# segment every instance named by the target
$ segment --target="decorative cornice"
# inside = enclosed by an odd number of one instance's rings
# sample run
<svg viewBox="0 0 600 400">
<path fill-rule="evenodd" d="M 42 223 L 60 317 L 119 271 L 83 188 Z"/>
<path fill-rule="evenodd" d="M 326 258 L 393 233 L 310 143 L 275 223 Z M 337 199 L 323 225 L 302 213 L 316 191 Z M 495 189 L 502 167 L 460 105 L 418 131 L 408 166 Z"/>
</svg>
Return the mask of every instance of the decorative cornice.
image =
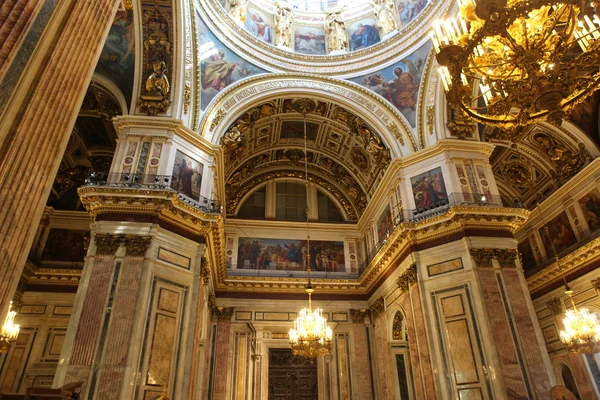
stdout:
<svg viewBox="0 0 600 400">
<path fill-rule="evenodd" d="M 413 264 L 398 278 L 397 282 L 398 286 L 402 293 L 407 292 L 412 285 L 418 282 L 417 264 Z"/>
<path fill-rule="evenodd" d="M 384 314 L 385 308 L 385 302 L 382 296 L 373 302 L 369 308 L 369 313 L 373 320 Z"/>
<path fill-rule="evenodd" d="M 53 285 L 78 287 L 81 277 L 82 271 L 78 269 L 59 269 L 39 268 L 29 261 L 28 260 L 21 276 L 21 281 L 28 285 Z"/>
<path fill-rule="evenodd" d="M 364 324 L 365 318 L 370 314 L 370 310 L 368 309 L 350 309 L 349 311 L 353 324 Z"/>
</svg>

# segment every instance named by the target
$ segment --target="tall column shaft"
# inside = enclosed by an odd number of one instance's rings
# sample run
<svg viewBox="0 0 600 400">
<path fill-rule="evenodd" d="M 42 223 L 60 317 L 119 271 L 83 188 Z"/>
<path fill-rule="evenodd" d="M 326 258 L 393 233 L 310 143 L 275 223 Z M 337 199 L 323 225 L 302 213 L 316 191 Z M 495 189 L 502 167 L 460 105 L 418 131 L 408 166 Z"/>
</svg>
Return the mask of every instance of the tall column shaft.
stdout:
<svg viewBox="0 0 600 400">
<path fill-rule="evenodd" d="M 118 5 L 119 0 L 82 0 L 71 1 L 63 18 L 55 21 L 57 29 L 51 31 L 55 37 L 37 74 L 37 79 L 30 85 L 28 95 L 18 112 L 12 112 L 2 123 L 2 128 L 7 130 L 0 148 L 0 314 L 6 312 L 9 302 L 17 284 L 35 232 L 35 226 L 39 221 L 54 178 L 76 118 L 78 111 Z"/>
<path fill-rule="evenodd" d="M 356 375 L 356 384 L 359 386 L 356 392 L 358 399 L 365 400 L 372 400 L 371 378 L 369 362 L 367 338 L 366 333 L 366 327 L 363 322 L 361 324 L 352 324 L 352 332 L 354 340 L 354 363 L 352 367 Z"/>
<path fill-rule="evenodd" d="M 214 400 L 225 400 L 227 392 L 227 381 L 228 371 L 230 367 L 229 362 L 229 345 L 231 330 L 231 324 L 230 320 L 220 320 L 217 325 L 217 333 L 215 355 L 214 354 L 215 362 L 213 377 L 213 391 L 211 399 Z"/>
</svg>

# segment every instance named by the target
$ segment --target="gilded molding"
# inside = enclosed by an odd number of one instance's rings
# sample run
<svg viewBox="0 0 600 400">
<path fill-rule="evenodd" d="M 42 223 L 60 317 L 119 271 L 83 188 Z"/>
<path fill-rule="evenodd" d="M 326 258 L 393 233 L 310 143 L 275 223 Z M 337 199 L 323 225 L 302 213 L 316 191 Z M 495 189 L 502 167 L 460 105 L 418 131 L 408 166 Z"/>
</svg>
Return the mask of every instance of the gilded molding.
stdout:
<svg viewBox="0 0 600 400">
<path fill-rule="evenodd" d="M 370 310 L 368 309 L 350 309 L 349 311 L 353 324 L 364 324 L 365 318 L 370 314 Z"/>
<path fill-rule="evenodd" d="M 556 297 L 551 299 L 546 302 L 547 307 L 551 310 L 554 315 L 558 315 L 562 313 L 563 311 L 563 307 L 562 303 L 559 298 L 556 298 Z"/>
<path fill-rule="evenodd" d="M 398 286 L 402 293 L 407 292 L 412 285 L 418 282 L 417 264 L 413 264 L 398 278 L 397 282 Z"/>
<path fill-rule="evenodd" d="M 369 313 L 373 320 L 384 314 L 385 308 L 385 302 L 383 298 L 384 297 L 379 297 L 369 308 Z"/>
</svg>

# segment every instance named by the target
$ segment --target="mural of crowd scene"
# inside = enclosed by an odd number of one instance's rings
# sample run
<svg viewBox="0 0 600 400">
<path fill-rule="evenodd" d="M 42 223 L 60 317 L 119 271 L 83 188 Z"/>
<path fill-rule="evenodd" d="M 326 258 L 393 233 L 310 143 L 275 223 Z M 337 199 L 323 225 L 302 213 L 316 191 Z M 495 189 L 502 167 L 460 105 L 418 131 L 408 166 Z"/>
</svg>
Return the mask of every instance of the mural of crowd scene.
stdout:
<svg viewBox="0 0 600 400">
<path fill-rule="evenodd" d="M 362 49 L 373 45 L 380 42 L 380 38 L 376 24 L 376 19 L 371 18 L 358 21 L 349 26 L 348 32 L 350 39 L 349 43 L 351 51 Z"/>
<path fill-rule="evenodd" d="M 62 229 L 52 228 L 49 233 L 41 257 L 42 261 L 64 262 L 73 263 L 83 263 L 86 252 L 85 246 L 89 239 L 90 232 L 86 231 Z"/>
<path fill-rule="evenodd" d="M 434 169 L 411 178 L 411 185 L 415 203 L 417 210 L 422 211 L 426 209 L 437 207 L 446 204 L 448 196 L 446 190 L 443 175 L 440 167 Z"/>
<path fill-rule="evenodd" d="M 300 26 L 296 28 L 294 33 L 295 45 L 295 51 L 299 53 L 313 55 L 323 55 L 326 53 L 325 34 L 323 30 L 311 27 Z"/>
<path fill-rule="evenodd" d="M 412 54 L 402 60 L 374 73 L 351 79 L 353 81 L 365 87 L 382 96 L 396 107 L 403 115 L 409 123 L 411 127 L 416 128 L 416 111 L 419 89 L 425 66 L 427 57 L 430 51 L 431 46 L 430 42 L 427 42 Z"/>
<path fill-rule="evenodd" d="M 579 200 L 579 203 L 590 230 L 590 231 L 594 231 L 600 227 L 600 195 L 597 190 L 593 190 L 593 191 L 587 194 Z"/>
<path fill-rule="evenodd" d="M 559 254 L 577 242 L 576 237 L 565 212 L 564 211 L 548 222 L 545 226 L 540 229 L 540 235 L 542 239 L 546 253 L 547 258 L 550 259 L 554 258 L 554 253 Z M 546 226 L 548 229 L 548 234 L 546 231 Z"/>
<path fill-rule="evenodd" d="M 378 237 L 379 243 L 386 239 L 392 228 L 392 218 L 390 209 L 389 204 L 380 216 L 377 222 L 377 227 Z"/>
<path fill-rule="evenodd" d="M 199 200 L 203 170 L 203 165 L 196 160 L 178 150 L 177 150 L 171 182 L 171 187 L 175 190 L 194 200 Z"/>
<path fill-rule="evenodd" d="M 530 243 L 527 239 L 518 244 L 518 252 L 520 253 L 522 266 L 525 272 L 527 273 L 531 271 L 536 269 L 537 265 L 533 251 Z"/>
<path fill-rule="evenodd" d="M 247 17 L 245 22 L 245 26 L 248 31 L 249 32 L 256 37 L 266 42 L 271 44 L 273 40 L 273 23 L 272 16 L 267 15 L 255 8 L 249 6 L 247 13 Z"/>
<path fill-rule="evenodd" d="M 237 269 L 277 270 L 302 271 L 306 269 L 305 264 L 307 257 L 307 248 L 305 240 L 274 239 L 246 238 L 240 238 L 239 242 L 237 264 Z M 313 271 L 332 272 L 346 272 L 344 249 L 344 244 L 340 241 L 326 241 L 310 240 L 310 266 Z"/>
<path fill-rule="evenodd" d="M 134 72 L 135 52 L 134 50 L 135 40 L 132 11 L 118 11 L 111 26 L 96 68 L 96 72 L 103 75 L 115 83 L 120 89 L 129 105 L 131 101 L 133 90 Z"/>
<path fill-rule="evenodd" d="M 203 111 L 213 98 L 222 90 L 231 84 L 250 76 L 266 72 L 262 69 L 246 61 L 238 56 L 226 47 L 212 34 L 200 16 L 197 9 L 196 15 L 198 30 L 198 46 L 205 50 L 200 54 L 201 80 L 201 108 Z"/>
<path fill-rule="evenodd" d="M 429 2 L 429 0 L 398 0 L 397 5 L 400 18 L 402 25 L 405 25 L 412 21 L 427 5 Z"/>
<path fill-rule="evenodd" d="M 304 139 L 304 121 L 283 121 L 281 127 L 280 139 Z M 311 140 L 312 141 L 316 140 L 319 124 L 307 122 L 306 127 L 307 140 Z"/>
</svg>

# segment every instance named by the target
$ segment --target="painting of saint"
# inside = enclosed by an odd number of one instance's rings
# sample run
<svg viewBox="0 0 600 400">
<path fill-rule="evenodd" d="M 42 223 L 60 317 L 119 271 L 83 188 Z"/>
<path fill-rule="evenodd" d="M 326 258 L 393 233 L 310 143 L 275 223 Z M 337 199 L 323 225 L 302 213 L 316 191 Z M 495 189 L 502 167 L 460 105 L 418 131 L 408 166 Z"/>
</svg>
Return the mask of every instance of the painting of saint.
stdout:
<svg viewBox="0 0 600 400">
<path fill-rule="evenodd" d="M 295 51 L 298 53 L 313 55 L 323 55 L 326 53 L 325 40 L 325 34 L 323 30 L 311 27 L 300 26 L 296 28 L 294 35 L 295 45 Z"/>
<path fill-rule="evenodd" d="M 521 260 L 523 268 L 526 274 L 536 269 L 537 265 L 533 250 L 530 243 L 528 239 L 526 239 L 518 244 L 518 250 L 521 256 Z"/>
<path fill-rule="evenodd" d="M 304 125 L 303 121 L 282 121 L 281 128 L 280 139 L 304 139 Z M 306 127 L 307 140 L 316 140 L 319 124 L 307 122 Z"/>
<path fill-rule="evenodd" d="M 377 227 L 378 237 L 379 243 L 383 242 L 388 236 L 391 232 L 392 226 L 392 218 L 390 208 L 388 204 L 384 210 L 377 221 Z"/>
<path fill-rule="evenodd" d="M 237 269 L 242 270 L 247 269 L 270 270 L 305 271 L 307 267 L 306 261 L 310 259 L 310 266 L 313 271 L 320 272 L 346 272 L 343 242 L 310 240 L 310 250 L 307 250 L 307 242 L 303 240 L 240 238 L 238 248 Z"/>
<path fill-rule="evenodd" d="M 134 48 L 135 40 L 133 18 L 133 11 L 118 11 L 111 26 L 96 68 L 96 72 L 106 77 L 112 81 L 118 86 L 125 98 L 129 106 L 131 102 L 133 90 L 135 54 Z"/>
<path fill-rule="evenodd" d="M 425 8 L 429 1 L 430 0 L 398 0 L 397 4 L 401 22 L 403 26 L 407 24 L 413 20 L 416 16 L 420 14 L 423 9 Z"/>
<path fill-rule="evenodd" d="M 586 220 L 589 228 L 592 232 L 596 230 L 600 227 L 600 195 L 598 194 L 598 190 L 593 190 L 584 196 L 579 200 L 579 204 Z"/>
<path fill-rule="evenodd" d="M 350 41 L 350 50 L 353 51 L 368 47 L 380 42 L 380 37 L 377 28 L 375 19 L 366 19 L 354 23 L 349 27 Z"/>
<path fill-rule="evenodd" d="M 416 110 L 418 95 L 426 61 L 431 46 L 429 41 L 412 54 L 398 62 L 384 69 L 368 75 L 350 79 L 353 81 L 364 86 L 383 97 L 397 108 L 407 120 L 411 127 L 416 128 Z"/>
<path fill-rule="evenodd" d="M 441 206 L 447 204 L 447 194 L 442 172 L 440 167 L 434 169 L 411 178 L 411 183 L 416 209 L 420 211 Z"/>
<path fill-rule="evenodd" d="M 204 110 L 207 106 L 219 92 L 231 84 L 250 76 L 265 72 L 265 71 L 241 58 L 224 46 L 212 33 L 205 24 L 197 11 L 196 15 L 198 30 L 198 43 L 199 47 L 205 49 L 200 55 L 201 83 L 201 110 Z"/>
<path fill-rule="evenodd" d="M 203 164 L 202 164 L 178 150 L 177 150 L 171 182 L 171 187 L 175 190 L 183 194 L 189 198 L 198 201 L 200 197 L 200 193 L 203 170 Z"/>
<path fill-rule="evenodd" d="M 248 32 L 249 32 L 254 36 L 266 42 L 271 44 L 273 40 L 273 25 L 272 18 L 268 17 L 263 13 L 255 8 L 249 7 L 247 13 L 247 17 L 245 22 L 245 26 Z"/>
<path fill-rule="evenodd" d="M 86 231 L 73 230 L 52 228 L 49 233 L 45 243 L 41 258 L 42 262 L 47 261 L 60 261 L 70 263 L 83 263 L 86 254 L 85 243 L 88 239 L 90 233 Z"/>
<path fill-rule="evenodd" d="M 547 258 L 550 259 L 554 257 L 554 253 L 559 254 L 577 242 L 576 237 L 565 212 L 563 211 L 551 220 L 543 227 L 539 230 L 546 252 Z M 548 234 L 546 231 L 546 226 L 548 229 Z"/>
</svg>

